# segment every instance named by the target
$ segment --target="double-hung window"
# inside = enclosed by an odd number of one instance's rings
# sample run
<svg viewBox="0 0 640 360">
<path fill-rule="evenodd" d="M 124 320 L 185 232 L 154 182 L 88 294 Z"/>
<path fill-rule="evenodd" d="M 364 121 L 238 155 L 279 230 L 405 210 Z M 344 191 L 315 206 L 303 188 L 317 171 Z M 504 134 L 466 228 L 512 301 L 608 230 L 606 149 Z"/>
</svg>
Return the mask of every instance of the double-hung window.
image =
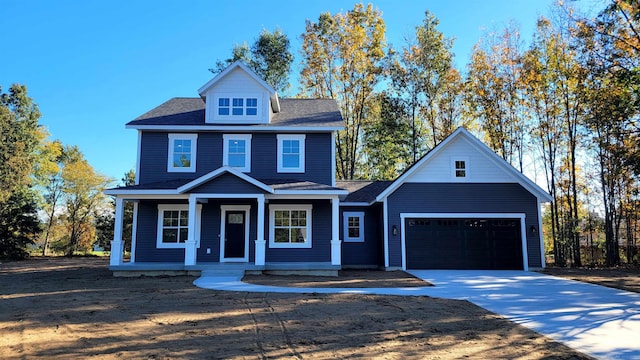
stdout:
<svg viewBox="0 0 640 360">
<path fill-rule="evenodd" d="M 277 138 L 278 145 L 277 150 L 277 171 L 280 173 L 301 173 L 305 172 L 305 135 L 285 135 L 279 134 Z"/>
<path fill-rule="evenodd" d="M 312 239 L 311 235 L 312 229 L 312 205 L 270 205 L 270 235 L 269 246 L 272 248 L 312 248 Z"/>
<path fill-rule="evenodd" d="M 166 205 L 158 205 L 157 240 L 157 248 L 184 248 L 184 244 L 188 239 L 188 230 L 189 216 L 188 205 L 176 204 L 168 204 Z M 197 204 L 195 223 L 196 232 L 193 237 L 199 247 L 199 231 L 201 205 Z"/>
<path fill-rule="evenodd" d="M 252 136 L 249 134 L 223 134 L 223 165 L 232 167 L 243 172 L 251 172 L 251 140 Z"/>
<path fill-rule="evenodd" d="M 364 242 L 364 212 L 343 212 L 344 242 Z"/>
<path fill-rule="evenodd" d="M 168 153 L 167 172 L 196 172 L 196 166 L 197 134 L 168 134 Z"/>
</svg>

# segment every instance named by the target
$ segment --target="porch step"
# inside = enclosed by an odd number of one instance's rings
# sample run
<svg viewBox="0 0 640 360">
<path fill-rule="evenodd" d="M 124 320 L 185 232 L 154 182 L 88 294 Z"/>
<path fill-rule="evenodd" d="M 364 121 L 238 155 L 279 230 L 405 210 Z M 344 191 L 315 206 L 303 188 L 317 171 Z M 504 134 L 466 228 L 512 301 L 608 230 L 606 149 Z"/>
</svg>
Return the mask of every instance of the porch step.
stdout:
<svg viewBox="0 0 640 360">
<path fill-rule="evenodd" d="M 217 277 L 231 277 L 240 279 L 244 276 L 245 270 L 243 269 L 213 269 L 211 270 L 202 270 L 201 275 L 202 277 L 206 276 Z"/>
</svg>

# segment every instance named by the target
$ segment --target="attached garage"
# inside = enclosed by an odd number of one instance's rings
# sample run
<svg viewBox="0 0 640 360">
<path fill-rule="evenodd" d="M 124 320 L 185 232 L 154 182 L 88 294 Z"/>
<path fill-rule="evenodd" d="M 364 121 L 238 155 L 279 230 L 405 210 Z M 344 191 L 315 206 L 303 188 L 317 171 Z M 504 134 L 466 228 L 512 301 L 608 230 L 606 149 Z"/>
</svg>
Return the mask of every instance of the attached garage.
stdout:
<svg viewBox="0 0 640 360">
<path fill-rule="evenodd" d="M 469 269 L 520 270 L 524 269 L 523 259 L 527 256 L 523 251 L 523 239 L 521 218 L 477 217 L 470 218 L 414 217 L 409 217 L 404 219 L 402 235 L 405 243 L 406 263 L 407 269 Z"/>
</svg>

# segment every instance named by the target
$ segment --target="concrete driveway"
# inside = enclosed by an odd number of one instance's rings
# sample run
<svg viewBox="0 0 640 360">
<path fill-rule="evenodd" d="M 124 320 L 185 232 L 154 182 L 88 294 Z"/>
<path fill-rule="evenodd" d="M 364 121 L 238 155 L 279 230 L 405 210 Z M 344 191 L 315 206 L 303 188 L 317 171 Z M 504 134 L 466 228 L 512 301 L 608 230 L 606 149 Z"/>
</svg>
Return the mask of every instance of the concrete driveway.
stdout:
<svg viewBox="0 0 640 360">
<path fill-rule="evenodd" d="M 514 271 L 483 271 L 415 270 L 410 273 L 435 285 L 431 290 L 429 295 L 443 298 L 464 299 L 565 344 L 577 350 L 601 359 L 640 359 L 640 294 L 569 280 L 532 272 Z"/>
<path fill-rule="evenodd" d="M 242 272 L 225 274 L 203 272 L 202 276 L 193 282 L 200 288 L 232 291 L 296 293 L 341 293 L 410 296 L 426 296 L 466 300 L 582 352 L 603 359 L 640 359 L 640 294 L 554 277 L 533 272 L 515 271 L 420 270 L 407 271 L 435 285 L 431 287 L 413 288 L 295 288 L 256 285 L 241 282 Z"/>
</svg>

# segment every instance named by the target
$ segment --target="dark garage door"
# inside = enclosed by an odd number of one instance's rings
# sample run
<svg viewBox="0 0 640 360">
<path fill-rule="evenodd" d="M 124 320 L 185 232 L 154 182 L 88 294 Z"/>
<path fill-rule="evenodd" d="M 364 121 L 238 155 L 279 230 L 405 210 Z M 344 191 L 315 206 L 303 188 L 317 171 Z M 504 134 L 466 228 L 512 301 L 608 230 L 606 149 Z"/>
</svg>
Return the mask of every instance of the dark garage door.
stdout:
<svg viewBox="0 0 640 360">
<path fill-rule="evenodd" d="M 407 265 L 407 269 L 523 269 L 522 248 L 520 225 L 520 219 L 434 219 L 410 218 L 405 220 L 405 232 Z"/>
</svg>

